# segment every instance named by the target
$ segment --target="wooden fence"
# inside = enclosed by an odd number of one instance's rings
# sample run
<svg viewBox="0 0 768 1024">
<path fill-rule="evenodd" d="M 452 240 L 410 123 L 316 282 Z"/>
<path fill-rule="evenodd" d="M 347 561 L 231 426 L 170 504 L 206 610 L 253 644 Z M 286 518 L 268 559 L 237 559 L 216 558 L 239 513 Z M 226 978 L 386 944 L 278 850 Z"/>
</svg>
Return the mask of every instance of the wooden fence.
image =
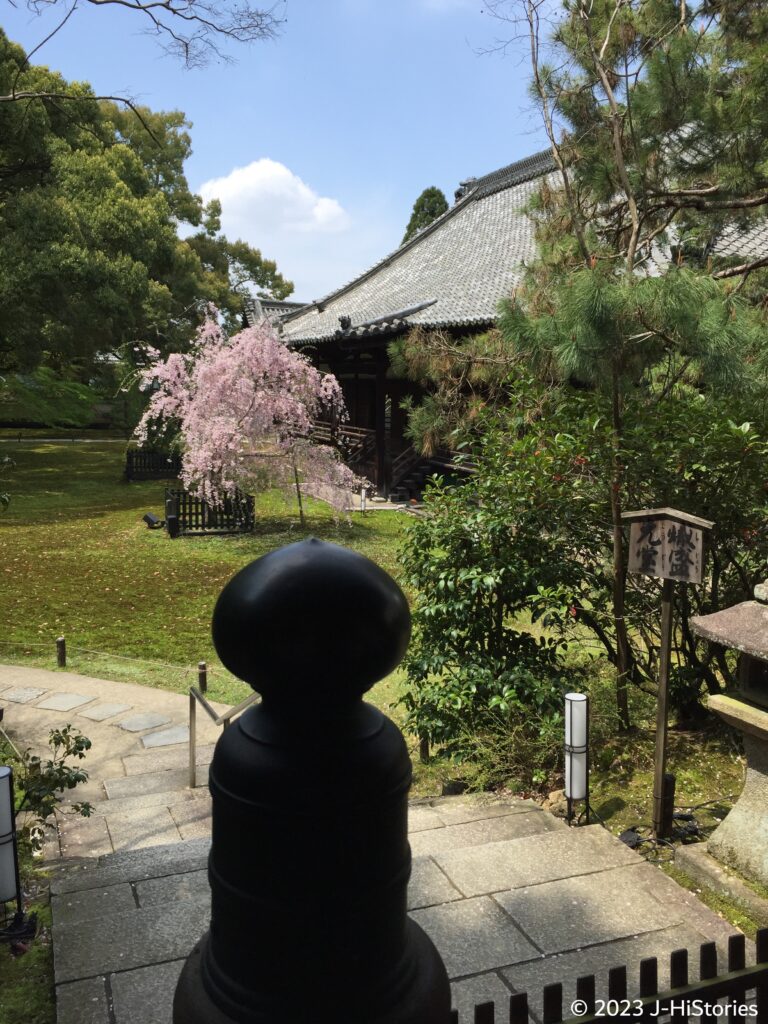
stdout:
<svg viewBox="0 0 768 1024">
<path fill-rule="evenodd" d="M 689 952 L 685 948 L 670 954 L 670 988 L 659 994 L 657 957 L 645 959 L 640 962 L 639 985 L 631 990 L 638 995 L 629 996 L 627 968 L 623 966 L 612 969 L 608 974 L 607 995 L 596 998 L 596 979 L 594 975 L 581 977 L 576 981 L 575 999 L 564 1009 L 563 983 L 553 983 L 543 989 L 542 1024 L 559 1024 L 566 1019 L 571 1024 L 595 1024 L 607 1021 L 646 1021 L 687 1020 L 691 1018 L 751 1021 L 768 1024 L 768 927 L 756 933 L 756 966 L 746 967 L 744 935 L 729 937 L 727 972 L 718 976 L 717 950 L 714 941 L 702 944 L 699 950 L 698 981 L 689 982 Z M 476 1005 L 471 1020 L 453 1010 L 450 1024 L 530 1024 L 527 993 L 510 994 L 508 1005 L 498 1008 L 491 1002 Z M 754 1001 L 747 998 L 754 991 Z"/>
<path fill-rule="evenodd" d="M 215 506 L 196 496 L 182 489 L 167 488 L 165 493 L 166 525 L 171 536 L 186 535 L 218 535 L 251 532 L 255 522 L 255 504 L 253 496 L 245 494 L 238 489 L 232 497 L 226 497 L 220 506 Z M 176 517 L 176 522 L 172 524 L 171 517 Z"/>
<path fill-rule="evenodd" d="M 178 477 L 181 467 L 181 457 L 177 454 L 172 454 L 150 450 L 129 449 L 126 454 L 126 463 L 124 475 L 127 482 L 134 480 L 166 479 Z"/>
</svg>

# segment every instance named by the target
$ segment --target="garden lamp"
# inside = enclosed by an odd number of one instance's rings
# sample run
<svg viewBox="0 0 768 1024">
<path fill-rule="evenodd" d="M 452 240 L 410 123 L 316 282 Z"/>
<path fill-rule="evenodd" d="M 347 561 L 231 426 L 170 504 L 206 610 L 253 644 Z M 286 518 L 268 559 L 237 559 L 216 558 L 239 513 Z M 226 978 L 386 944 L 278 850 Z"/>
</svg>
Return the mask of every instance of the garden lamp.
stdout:
<svg viewBox="0 0 768 1024">
<path fill-rule="evenodd" d="M 589 700 L 585 694 L 571 692 L 565 695 L 565 794 L 568 806 L 567 820 L 570 825 L 573 817 L 573 803 L 582 799 L 585 803 L 586 823 L 589 824 L 589 777 L 588 756 Z"/>
<path fill-rule="evenodd" d="M 19 876 L 18 855 L 16 840 L 13 780 L 12 768 L 0 765 L 0 904 L 16 899 L 18 914 L 22 914 L 22 900 Z"/>
</svg>

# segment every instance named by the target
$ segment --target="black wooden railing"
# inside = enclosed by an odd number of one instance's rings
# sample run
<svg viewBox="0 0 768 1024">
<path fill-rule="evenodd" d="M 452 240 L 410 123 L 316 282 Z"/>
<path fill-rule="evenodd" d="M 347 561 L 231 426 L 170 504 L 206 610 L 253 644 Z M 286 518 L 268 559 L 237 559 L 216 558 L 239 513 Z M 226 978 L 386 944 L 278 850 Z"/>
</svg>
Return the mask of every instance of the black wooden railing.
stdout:
<svg viewBox="0 0 768 1024">
<path fill-rule="evenodd" d="M 176 517 L 177 535 L 218 535 L 249 532 L 253 530 L 255 521 L 255 505 L 253 496 L 236 490 L 234 495 L 225 497 L 220 505 L 210 504 L 201 498 L 182 489 L 167 488 L 165 492 L 166 522 L 172 516 Z"/>
<path fill-rule="evenodd" d="M 689 982 L 689 952 L 685 948 L 670 954 L 670 987 L 659 995 L 657 958 L 643 959 L 640 964 L 639 985 L 630 990 L 625 966 L 613 968 L 608 974 L 607 995 L 597 995 L 595 975 L 581 977 L 576 981 L 575 998 L 566 1008 L 569 1017 L 564 1018 L 563 984 L 550 984 L 543 989 L 542 1024 L 558 1024 L 567 1019 L 569 1024 L 596 1024 L 600 1022 L 636 1020 L 645 1021 L 686 1020 L 693 1017 L 756 1021 L 760 1024 L 768 1023 L 768 927 L 756 932 L 756 966 L 746 967 L 745 940 L 743 934 L 729 937 L 727 973 L 718 975 L 717 951 L 715 942 L 703 943 L 699 950 L 699 981 Z M 472 1020 L 452 1010 L 451 1024 L 529 1024 L 528 997 L 526 993 L 511 994 L 507 1006 L 497 1008 L 493 1002 L 475 1005 Z M 718 1011 L 707 1013 L 707 1008 L 719 1002 Z M 571 1016 L 580 1000 L 580 1016 Z M 754 1001 L 750 1006 L 748 998 L 750 992 L 755 992 Z"/>
<path fill-rule="evenodd" d="M 178 477 L 181 467 L 181 457 L 177 454 L 172 454 L 150 450 L 129 449 L 126 454 L 126 464 L 124 473 L 126 481 L 138 480 L 165 479 Z"/>
<path fill-rule="evenodd" d="M 346 463 L 353 467 L 358 463 L 371 458 L 375 452 L 376 446 L 376 434 L 375 430 L 343 424 L 333 424 L 329 421 L 317 420 L 313 422 L 312 435 L 312 440 L 318 443 L 331 445 L 338 448 Z"/>
</svg>

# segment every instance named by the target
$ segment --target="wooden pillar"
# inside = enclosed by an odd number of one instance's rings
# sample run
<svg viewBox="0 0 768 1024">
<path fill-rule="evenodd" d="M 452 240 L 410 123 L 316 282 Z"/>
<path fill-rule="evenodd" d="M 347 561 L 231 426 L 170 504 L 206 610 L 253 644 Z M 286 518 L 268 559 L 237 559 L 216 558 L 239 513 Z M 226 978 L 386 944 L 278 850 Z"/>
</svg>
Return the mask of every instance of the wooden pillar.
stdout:
<svg viewBox="0 0 768 1024">
<path fill-rule="evenodd" d="M 378 494 L 387 497 L 389 493 L 391 470 L 390 436 L 391 428 L 390 417 L 387 410 L 386 377 L 388 362 L 384 352 L 380 349 L 377 353 L 376 374 L 375 406 L 376 440 L 376 486 Z"/>
</svg>

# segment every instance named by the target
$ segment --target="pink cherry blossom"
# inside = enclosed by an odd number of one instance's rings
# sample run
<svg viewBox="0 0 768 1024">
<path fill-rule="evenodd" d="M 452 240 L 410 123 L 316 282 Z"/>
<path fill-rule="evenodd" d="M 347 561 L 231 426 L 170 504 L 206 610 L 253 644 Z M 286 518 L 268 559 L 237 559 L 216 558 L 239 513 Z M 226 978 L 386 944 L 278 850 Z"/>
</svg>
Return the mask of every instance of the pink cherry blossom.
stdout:
<svg viewBox="0 0 768 1024">
<path fill-rule="evenodd" d="M 157 359 L 140 373 L 140 387 L 152 393 L 135 435 L 140 443 L 146 443 L 151 430 L 177 429 L 183 446 L 181 475 L 184 485 L 215 505 L 237 488 L 251 492 L 275 486 L 283 488 L 294 487 L 297 473 L 303 492 L 321 496 L 339 509 L 348 504 L 350 491 L 359 489 L 361 481 L 343 464 L 334 448 L 311 442 L 312 420 L 321 417 L 347 418 L 341 389 L 336 377 L 317 371 L 306 357 L 287 348 L 268 324 L 245 329 L 228 339 L 216 318 L 215 311 L 209 311 L 189 354 L 172 353 L 163 361 Z"/>
</svg>

